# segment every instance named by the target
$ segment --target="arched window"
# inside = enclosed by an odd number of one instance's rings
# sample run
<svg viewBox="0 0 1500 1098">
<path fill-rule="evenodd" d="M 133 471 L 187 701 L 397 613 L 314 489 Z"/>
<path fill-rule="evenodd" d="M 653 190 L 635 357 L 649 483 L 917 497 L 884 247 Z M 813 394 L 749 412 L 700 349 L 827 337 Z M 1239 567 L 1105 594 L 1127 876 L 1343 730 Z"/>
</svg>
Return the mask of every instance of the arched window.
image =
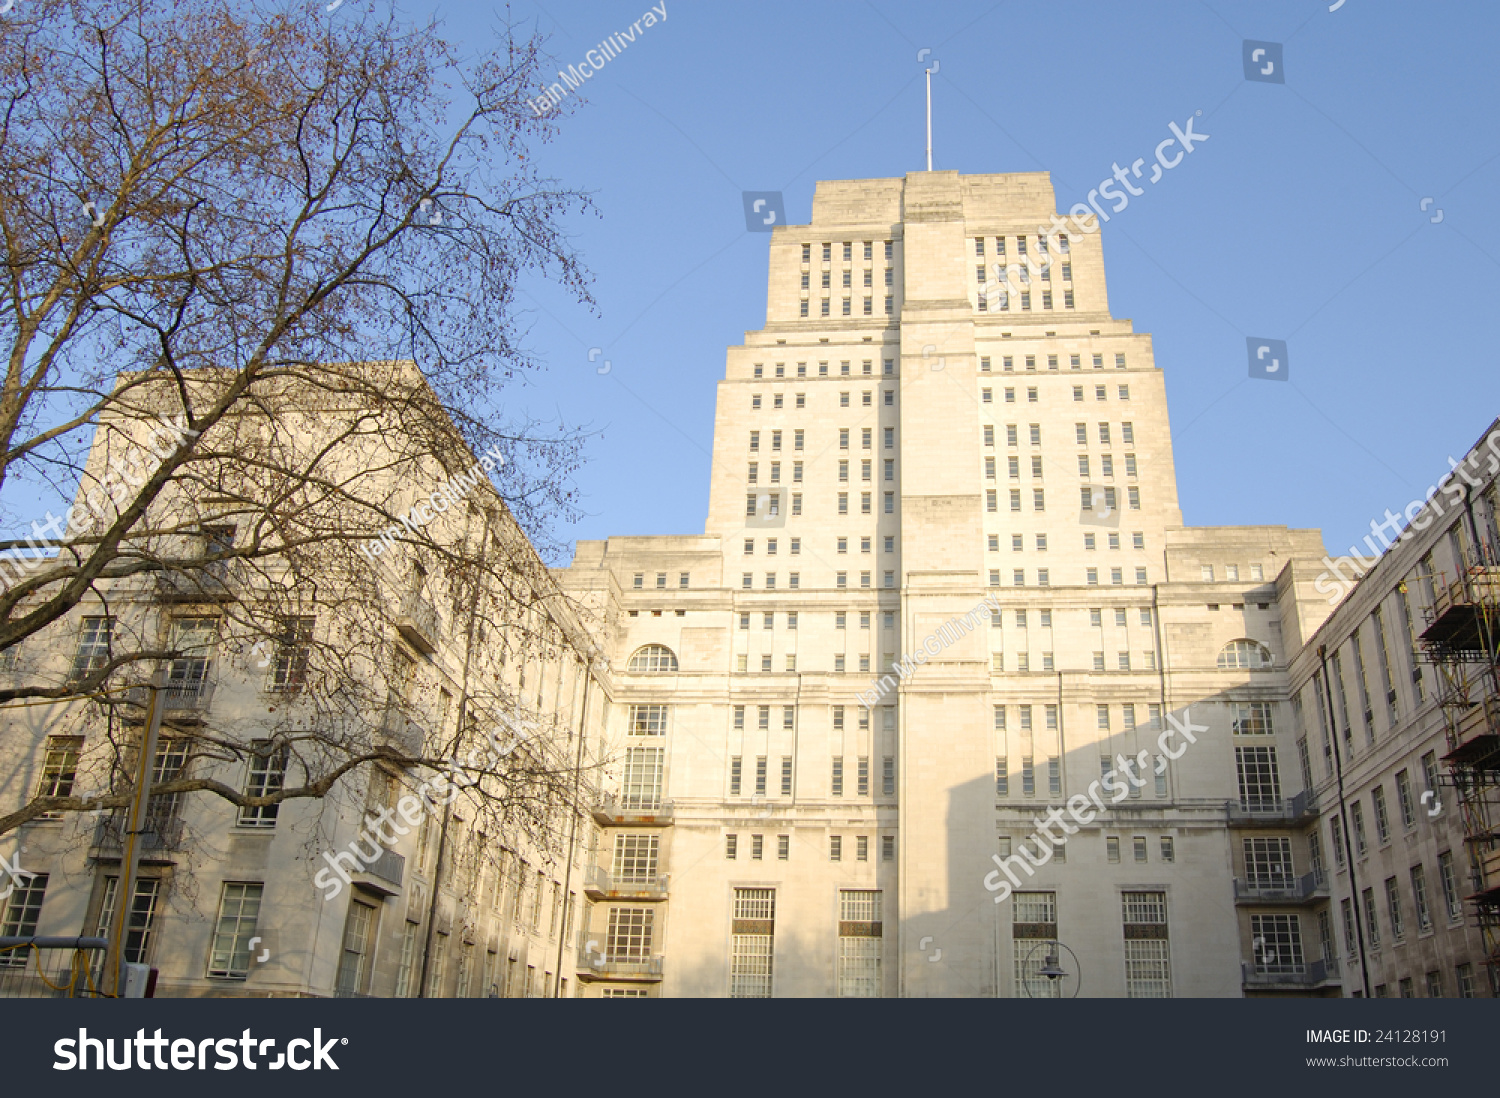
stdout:
<svg viewBox="0 0 1500 1098">
<path fill-rule="evenodd" d="M 668 647 L 653 644 L 644 646 L 636 651 L 629 660 L 628 667 L 629 672 L 652 673 L 678 672 L 678 659 Z"/>
<path fill-rule="evenodd" d="M 1271 669 L 1275 664 L 1271 653 L 1266 647 L 1255 641 L 1248 639 L 1238 639 L 1226 645 L 1220 652 L 1217 659 L 1217 667 L 1223 669 Z"/>
</svg>

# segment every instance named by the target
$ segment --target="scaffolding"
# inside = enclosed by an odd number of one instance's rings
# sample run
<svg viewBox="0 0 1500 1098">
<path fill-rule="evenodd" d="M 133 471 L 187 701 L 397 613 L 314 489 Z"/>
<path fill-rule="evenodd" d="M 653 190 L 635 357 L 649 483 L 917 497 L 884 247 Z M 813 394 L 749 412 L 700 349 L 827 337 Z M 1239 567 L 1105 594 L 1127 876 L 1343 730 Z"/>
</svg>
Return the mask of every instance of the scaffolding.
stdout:
<svg viewBox="0 0 1500 1098">
<path fill-rule="evenodd" d="M 1465 899 L 1483 933 L 1485 956 L 1492 987 L 1500 980 L 1500 567 L 1470 557 L 1452 581 L 1443 573 L 1430 577 L 1431 610 L 1421 638 L 1429 660 L 1438 667 L 1438 699 L 1447 720 L 1448 753 L 1442 758 L 1462 815 L 1472 892 Z"/>
</svg>

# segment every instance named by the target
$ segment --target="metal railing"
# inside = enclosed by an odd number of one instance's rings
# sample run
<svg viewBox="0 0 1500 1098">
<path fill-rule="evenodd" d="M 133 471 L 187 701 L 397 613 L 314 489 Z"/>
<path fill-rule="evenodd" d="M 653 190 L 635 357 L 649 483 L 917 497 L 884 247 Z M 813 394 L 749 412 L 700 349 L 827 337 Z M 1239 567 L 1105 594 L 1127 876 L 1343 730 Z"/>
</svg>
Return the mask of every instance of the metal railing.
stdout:
<svg viewBox="0 0 1500 1098">
<path fill-rule="evenodd" d="M 1282 962 L 1260 963 L 1242 962 L 1242 984 L 1246 986 L 1283 986 L 1288 985 L 1311 987 L 1340 979 L 1340 969 L 1336 959 L 1319 959 L 1306 962 Z"/>
<path fill-rule="evenodd" d="M 104 995 L 103 967 L 108 943 L 104 938 L 31 937 L 0 937 L 0 998 L 92 998 Z"/>
<path fill-rule="evenodd" d="M 1303 901 L 1321 893 L 1326 893 L 1327 883 L 1323 874 L 1314 871 L 1297 878 L 1289 877 L 1269 880 L 1259 879 L 1244 880 L 1239 878 L 1234 878 L 1234 892 L 1236 900 L 1271 902 Z"/>
<path fill-rule="evenodd" d="M 1317 813 L 1318 809 L 1316 794 L 1311 791 L 1303 791 L 1288 799 L 1252 798 L 1226 802 L 1226 811 L 1231 822 L 1271 821 L 1288 821 L 1299 820 Z"/>
<path fill-rule="evenodd" d="M 178 849 L 182 844 L 183 822 L 179 815 L 148 812 L 143 830 L 137 834 L 137 845 L 142 852 L 173 850 Z M 127 825 L 126 817 L 117 813 L 100 818 L 96 827 L 93 845 L 98 848 L 109 849 L 123 848 Z"/>
<path fill-rule="evenodd" d="M 659 955 L 642 958 L 624 958 L 610 957 L 597 951 L 591 952 L 585 949 L 579 953 L 578 964 L 580 972 L 592 974 L 595 978 L 622 979 L 660 979 L 663 972 L 663 957 Z"/>
<path fill-rule="evenodd" d="M 373 862 L 364 866 L 362 872 L 378 878 L 398 887 L 402 886 L 404 873 L 404 856 L 383 847 L 380 854 Z"/>
<path fill-rule="evenodd" d="M 403 598 L 397 620 L 397 627 L 409 641 L 425 653 L 429 654 L 435 650 L 440 637 L 441 620 L 434 605 L 418 592 L 410 592 Z"/>
<path fill-rule="evenodd" d="M 589 866 L 585 876 L 585 889 L 601 894 L 645 898 L 665 897 L 668 889 L 669 876 L 664 874 L 643 875 L 630 877 L 614 878 L 611 873 L 600 866 Z"/>
<path fill-rule="evenodd" d="M 392 707 L 387 709 L 381 724 L 381 736 L 392 745 L 402 750 L 405 754 L 414 756 L 420 754 L 426 738 L 425 728 L 416 722 L 408 718 L 398 708 Z"/>
<path fill-rule="evenodd" d="M 674 802 L 655 796 L 630 795 L 626 796 L 612 793 L 604 796 L 595 807 L 593 813 L 596 819 L 604 821 L 606 826 L 613 822 L 629 823 L 634 821 L 645 822 L 670 823 L 674 814 Z"/>
<path fill-rule="evenodd" d="M 215 683 L 206 679 L 196 680 L 169 680 L 167 686 L 161 690 L 165 712 L 202 712 L 210 707 L 215 692 Z M 134 686 L 125 693 L 128 702 L 146 708 L 150 701 L 150 686 Z"/>
</svg>

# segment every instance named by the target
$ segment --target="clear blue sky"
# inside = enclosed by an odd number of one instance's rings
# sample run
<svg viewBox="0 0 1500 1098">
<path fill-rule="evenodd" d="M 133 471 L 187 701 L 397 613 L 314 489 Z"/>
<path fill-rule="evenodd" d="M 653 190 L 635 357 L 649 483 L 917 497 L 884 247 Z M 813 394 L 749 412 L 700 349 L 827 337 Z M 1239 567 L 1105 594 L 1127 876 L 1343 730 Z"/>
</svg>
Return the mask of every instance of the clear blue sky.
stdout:
<svg viewBox="0 0 1500 1098">
<path fill-rule="evenodd" d="M 598 428 L 579 482 L 588 514 L 574 537 L 701 532 L 706 509 L 715 390 L 727 346 L 763 323 L 768 236 L 744 232 L 741 190 L 783 190 L 789 222 L 807 222 L 817 179 L 898 176 L 923 166 L 922 47 L 941 64 L 934 81 L 935 167 L 969 173 L 1048 170 L 1064 209 L 1121 164 L 1145 155 L 1190 116 L 1210 140 L 1102 228 L 1113 313 L 1151 334 L 1167 386 L 1183 515 L 1187 524 L 1281 524 L 1320 528 L 1335 551 L 1368 532 L 1368 522 L 1420 495 L 1500 412 L 1495 326 L 1500 275 L 1500 228 L 1492 205 L 1500 178 L 1500 67 L 1494 63 L 1500 4 L 1345 0 L 1209 0 L 958 3 L 831 2 L 667 4 L 667 17 L 593 78 L 543 163 L 560 178 L 594 193 L 602 217 L 576 220 L 577 243 L 595 274 L 598 317 L 537 286 L 529 342 L 550 365 L 550 374 L 508 400 Z M 565 65 L 648 9 L 647 3 L 518 2 L 512 11 L 552 33 L 551 50 Z M 1285 384 L 1248 379 L 1246 336 L 1286 339 L 1291 381 Z M 1241 57 L 1245 38 L 1284 43 L 1285 84 L 1246 81 Z M 489 18 L 475 4 L 437 4 L 451 28 L 479 39 Z M 613 365 L 603 377 L 587 357 L 593 346 Z"/>
<path fill-rule="evenodd" d="M 507 405 L 596 429 L 579 482 L 587 515 L 570 536 L 701 533 L 706 512 L 714 400 L 727 346 L 763 324 L 768 236 L 744 231 L 742 190 L 782 190 L 790 222 L 806 222 L 817 179 L 900 176 L 923 165 L 922 48 L 941 64 L 934 81 L 935 167 L 969 173 L 1049 170 L 1064 210 L 1121 164 L 1145 156 L 1189 116 L 1211 139 L 1102 228 L 1112 310 L 1154 337 L 1156 360 L 1165 373 L 1184 521 L 1193 525 L 1269 523 L 1321 528 L 1336 551 L 1368 532 L 1368 521 L 1419 496 L 1500 412 L 1494 305 L 1500 285 L 1500 229 L 1492 206 L 1500 176 L 1500 67 L 1494 63 L 1500 7 L 1491 0 L 1433 3 L 1338 0 L 1107 0 L 911 3 L 814 0 L 745 4 L 666 1 L 667 17 L 591 79 L 542 164 L 562 181 L 592 193 L 600 214 L 573 219 L 576 243 L 594 274 L 597 317 L 545 284 L 529 285 L 529 344 L 550 370 L 502 397 Z M 511 16 L 541 26 L 564 67 L 648 10 L 648 0 L 515 0 Z M 412 16 L 435 11 L 466 48 L 483 49 L 502 10 L 483 3 L 403 1 Z M 1290 384 L 1247 378 L 1246 336 L 1288 341 Z M 1242 40 L 1284 42 L 1285 85 L 1244 79 Z"/>
</svg>

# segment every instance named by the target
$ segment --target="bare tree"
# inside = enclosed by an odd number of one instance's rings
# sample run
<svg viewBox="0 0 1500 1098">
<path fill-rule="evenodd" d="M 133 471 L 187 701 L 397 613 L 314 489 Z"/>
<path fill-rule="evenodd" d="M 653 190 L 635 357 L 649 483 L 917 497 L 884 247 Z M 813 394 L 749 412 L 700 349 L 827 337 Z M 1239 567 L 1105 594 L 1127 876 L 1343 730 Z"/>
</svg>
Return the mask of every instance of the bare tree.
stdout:
<svg viewBox="0 0 1500 1098">
<path fill-rule="evenodd" d="M 0 394 L 0 487 L 13 478 L 80 501 L 68 516 L 32 526 L 41 537 L 0 545 L 16 551 L 0 600 L 0 651 L 56 640 L 81 611 L 109 620 L 105 639 L 66 668 L 21 665 L 0 704 L 68 704 L 75 719 L 104 724 L 110 746 L 94 793 L 39 796 L 0 818 L 0 834 L 42 814 L 119 807 L 129 802 L 131 687 L 166 660 L 175 674 L 212 649 L 247 675 L 270 673 L 285 704 L 271 725 L 226 718 L 189 725 L 190 764 L 162 777 L 161 796 L 207 791 L 243 808 L 332 795 L 351 774 L 445 768 L 508 820 L 546 840 L 580 780 L 570 729 L 547 729 L 498 772 L 481 749 L 501 712 L 534 725 L 542 709 L 525 673 L 587 676 L 589 644 L 532 545 L 552 552 L 554 523 L 571 516 L 580 436 L 562 426 L 504 419 L 492 409 L 506 381 L 536 366 L 519 342 L 516 294 L 521 277 L 554 278 L 587 304 L 586 277 L 560 223 L 588 199 L 538 175 L 530 151 L 552 131 L 525 103 L 541 82 L 541 41 L 503 26 L 494 52 L 466 64 L 434 27 L 342 11 L 266 12 L 213 0 L 154 5 L 141 0 L 31 0 L 8 14 L 0 48 L 0 187 L 18 200 L 0 205 L 5 264 L 0 294 L 0 346 L 10 347 Z M 457 666 L 423 668 L 417 690 L 406 687 L 390 623 L 396 611 L 433 619 L 412 629 L 444 633 Z M 270 750 L 292 755 L 284 785 L 253 796 L 219 778 L 215 763 Z M 459 686 L 459 713 L 434 735 L 404 734 L 432 716 L 421 694 L 445 675 Z M 213 635 L 172 627 L 162 606 L 200 610 Z M 438 485 L 454 505 L 440 522 L 411 520 Z"/>
</svg>

